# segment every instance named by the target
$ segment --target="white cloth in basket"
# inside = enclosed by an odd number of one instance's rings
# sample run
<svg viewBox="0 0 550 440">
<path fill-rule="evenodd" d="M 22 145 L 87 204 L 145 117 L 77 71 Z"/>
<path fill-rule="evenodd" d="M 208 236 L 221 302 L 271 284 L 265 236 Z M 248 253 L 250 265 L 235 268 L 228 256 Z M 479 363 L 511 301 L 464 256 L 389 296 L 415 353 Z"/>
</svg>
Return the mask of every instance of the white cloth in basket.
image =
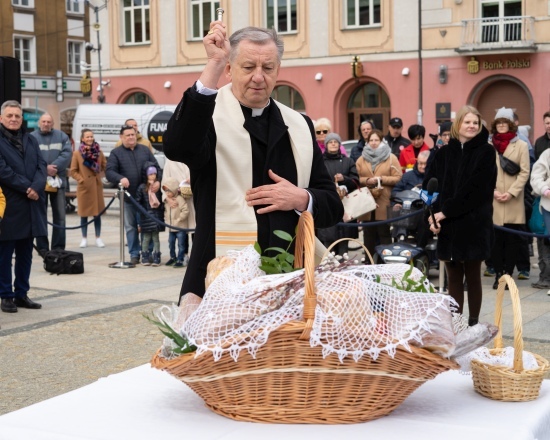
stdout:
<svg viewBox="0 0 550 440">
<path fill-rule="evenodd" d="M 316 271 L 315 280 L 317 296 L 316 316 L 310 338 L 311 346 L 322 346 L 324 357 L 334 352 L 341 359 L 350 355 L 356 360 L 367 354 L 375 360 L 383 350 L 393 356 L 397 346 L 421 345 L 423 337 L 429 336 L 434 326 L 447 326 L 452 335 L 451 309 L 455 306 L 450 296 L 433 293 L 414 293 L 402 291 L 390 286 L 393 279 L 401 279 L 410 266 L 394 264 L 390 265 L 365 265 L 349 266 L 340 271 Z M 227 352 L 237 361 L 242 350 L 247 350 L 253 357 L 260 346 L 266 343 L 270 333 L 289 321 L 302 319 L 304 290 L 303 270 L 286 274 L 265 276 L 259 268 L 260 256 L 250 245 L 244 250 L 227 254 L 236 261 L 216 278 L 208 288 L 201 304 L 183 325 L 181 332 L 192 344 L 197 346 L 197 355 L 211 350 L 215 360 Z M 415 268 L 411 277 L 418 280 L 422 277 L 422 273 Z M 381 282 L 373 281 L 378 276 Z"/>
<path fill-rule="evenodd" d="M 487 347 L 481 347 L 473 351 L 455 359 L 460 366 L 461 371 L 466 372 L 471 372 L 471 361 L 475 359 L 486 364 L 496 366 L 501 366 L 509 368 L 513 368 L 514 362 L 514 355 L 515 351 L 513 347 L 508 346 L 504 348 L 500 355 L 493 355 Z M 534 370 L 539 368 L 539 364 L 533 354 L 525 351 L 523 351 L 523 362 L 524 370 Z"/>
</svg>

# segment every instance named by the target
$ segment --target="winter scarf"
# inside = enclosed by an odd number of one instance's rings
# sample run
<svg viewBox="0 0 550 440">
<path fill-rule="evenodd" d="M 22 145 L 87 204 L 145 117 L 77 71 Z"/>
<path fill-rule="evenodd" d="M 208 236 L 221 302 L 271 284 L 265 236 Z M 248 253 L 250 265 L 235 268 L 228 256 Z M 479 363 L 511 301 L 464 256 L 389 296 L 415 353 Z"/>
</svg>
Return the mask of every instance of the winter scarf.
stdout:
<svg viewBox="0 0 550 440">
<path fill-rule="evenodd" d="M 517 134 L 513 132 L 508 132 L 506 133 L 497 133 L 493 134 L 492 138 L 492 142 L 495 148 L 499 154 L 503 154 L 510 142 Z"/>
<path fill-rule="evenodd" d="M 0 130 L 12 145 L 18 149 L 21 154 L 25 153 L 24 152 L 22 130 L 18 130 L 17 132 L 12 131 L 5 128 L 4 125 L 0 124 Z"/>
<path fill-rule="evenodd" d="M 83 142 L 82 141 L 79 150 L 82 155 L 83 159 L 83 164 L 89 168 L 97 174 L 101 172 L 99 163 L 100 157 L 100 149 L 99 144 L 95 141 L 90 147 Z"/>
<path fill-rule="evenodd" d="M 387 160 L 391 153 L 391 149 L 388 144 L 383 140 L 378 147 L 374 150 L 367 142 L 365 145 L 362 152 L 362 156 L 366 161 L 370 163 L 373 171 L 373 173 L 378 164 L 382 163 Z"/>
<path fill-rule="evenodd" d="M 151 208 L 157 208 L 160 206 L 160 202 L 157 197 L 155 192 L 154 192 L 152 188 L 153 186 L 152 184 L 148 184 L 147 187 L 148 197 Z"/>
</svg>

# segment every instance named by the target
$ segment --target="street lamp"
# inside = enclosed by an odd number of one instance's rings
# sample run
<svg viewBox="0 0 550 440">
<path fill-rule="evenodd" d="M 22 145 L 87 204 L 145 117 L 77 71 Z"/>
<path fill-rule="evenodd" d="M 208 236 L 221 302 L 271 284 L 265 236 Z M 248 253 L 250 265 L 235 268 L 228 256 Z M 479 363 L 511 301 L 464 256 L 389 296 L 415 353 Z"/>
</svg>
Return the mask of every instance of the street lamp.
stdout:
<svg viewBox="0 0 550 440">
<path fill-rule="evenodd" d="M 95 22 L 93 27 L 97 34 L 97 46 L 94 46 L 91 42 L 86 43 L 85 47 L 87 51 L 97 51 L 98 57 L 98 63 L 99 85 L 98 87 L 99 91 L 99 95 L 98 99 L 99 103 L 105 103 L 105 97 L 103 93 L 102 68 L 101 65 L 101 51 L 100 34 L 99 11 L 107 7 L 106 0 L 102 6 L 96 6 L 92 4 L 89 0 L 85 0 L 85 2 L 88 6 L 94 10 L 95 14 Z"/>
</svg>

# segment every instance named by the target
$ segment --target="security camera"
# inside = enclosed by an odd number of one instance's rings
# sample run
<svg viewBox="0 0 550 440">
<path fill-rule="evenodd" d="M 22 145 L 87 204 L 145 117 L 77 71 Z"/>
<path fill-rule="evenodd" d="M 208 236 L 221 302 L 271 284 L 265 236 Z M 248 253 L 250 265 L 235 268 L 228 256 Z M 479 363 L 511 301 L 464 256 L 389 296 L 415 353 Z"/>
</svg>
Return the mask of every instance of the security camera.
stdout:
<svg viewBox="0 0 550 440">
<path fill-rule="evenodd" d="M 93 51 L 95 49 L 92 43 L 91 42 L 87 42 L 85 45 L 85 49 L 88 51 Z"/>
</svg>

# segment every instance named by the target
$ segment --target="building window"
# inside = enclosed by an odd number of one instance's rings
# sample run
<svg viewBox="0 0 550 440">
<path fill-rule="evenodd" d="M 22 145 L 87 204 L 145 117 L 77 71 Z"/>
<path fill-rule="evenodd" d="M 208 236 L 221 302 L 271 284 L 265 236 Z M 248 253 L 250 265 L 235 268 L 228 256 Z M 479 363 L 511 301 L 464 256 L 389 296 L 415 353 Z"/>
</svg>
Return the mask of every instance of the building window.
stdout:
<svg viewBox="0 0 550 440">
<path fill-rule="evenodd" d="M 20 61 L 21 69 L 21 73 L 36 73 L 36 60 L 35 41 L 34 37 L 29 38 L 27 37 L 15 36 L 13 42 L 14 40 L 14 57 Z"/>
<path fill-rule="evenodd" d="M 291 33 L 297 31 L 297 9 L 296 0 L 267 0 L 266 5 L 266 28 L 275 28 L 280 33 Z"/>
<path fill-rule="evenodd" d="M 124 0 L 123 5 L 123 13 L 124 21 L 123 25 L 124 31 L 124 40 L 125 44 L 135 44 L 150 43 L 150 4 L 149 0 Z"/>
<path fill-rule="evenodd" d="M 23 7 L 30 8 L 34 8 L 34 0 L 12 0 L 12 2 L 11 2 L 13 6 Z"/>
<path fill-rule="evenodd" d="M 346 19 L 344 27 L 349 28 L 365 27 L 367 26 L 380 25 L 381 21 L 381 11 L 380 0 L 346 0 L 346 6 L 345 15 Z"/>
<path fill-rule="evenodd" d="M 84 3 L 80 0 L 66 0 L 66 12 L 70 13 L 79 14 L 83 14 L 84 12 Z"/>
<path fill-rule="evenodd" d="M 289 86 L 282 85 L 275 87 L 272 93 L 271 97 L 281 103 L 299 112 L 305 112 L 305 104 L 303 99 L 300 93 L 295 89 Z"/>
<path fill-rule="evenodd" d="M 210 28 L 210 22 L 217 20 L 216 9 L 220 7 L 220 1 L 202 0 L 192 0 L 190 4 L 191 8 L 191 40 L 202 40 Z"/>
<path fill-rule="evenodd" d="M 143 92 L 135 92 L 128 96 L 123 103 L 126 104 L 154 104 L 154 102 L 152 98 L 147 94 Z"/>
<path fill-rule="evenodd" d="M 68 66 L 67 71 L 69 75 L 81 75 L 81 63 L 84 59 L 82 55 L 84 51 L 83 48 L 83 42 L 73 41 L 68 41 L 68 47 L 67 54 Z"/>
<path fill-rule="evenodd" d="M 482 43 L 492 43 L 512 41 L 518 41 L 522 39 L 522 6 L 521 1 L 513 0 L 483 0 L 481 6 L 482 28 Z"/>
</svg>

